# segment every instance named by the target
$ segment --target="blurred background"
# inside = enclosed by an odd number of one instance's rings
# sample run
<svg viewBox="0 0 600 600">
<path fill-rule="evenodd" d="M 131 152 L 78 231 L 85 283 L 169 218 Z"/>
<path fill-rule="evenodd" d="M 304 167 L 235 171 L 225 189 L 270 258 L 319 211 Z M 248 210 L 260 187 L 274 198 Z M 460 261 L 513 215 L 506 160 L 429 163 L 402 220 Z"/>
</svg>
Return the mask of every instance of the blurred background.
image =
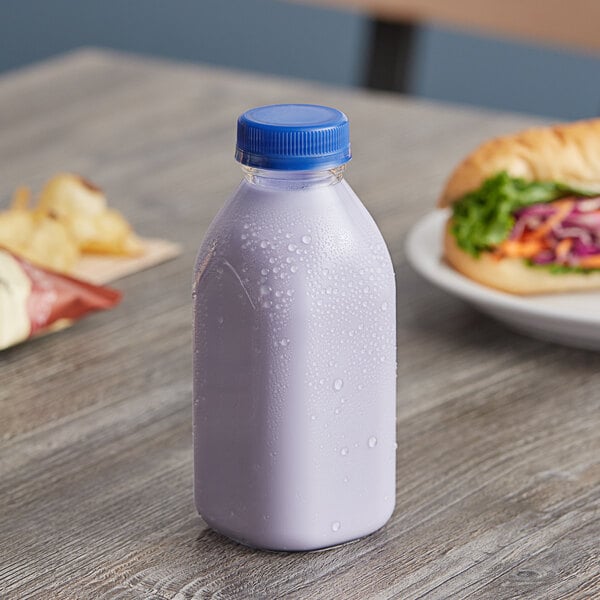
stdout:
<svg viewBox="0 0 600 600">
<path fill-rule="evenodd" d="M 94 46 L 324 82 L 335 85 L 370 88 L 401 92 L 421 97 L 564 119 L 591 117 L 600 114 L 600 2 L 594 0 L 388 0 L 66 0 L 3 0 L 0 4 L 0 73 L 82 46 Z"/>
</svg>

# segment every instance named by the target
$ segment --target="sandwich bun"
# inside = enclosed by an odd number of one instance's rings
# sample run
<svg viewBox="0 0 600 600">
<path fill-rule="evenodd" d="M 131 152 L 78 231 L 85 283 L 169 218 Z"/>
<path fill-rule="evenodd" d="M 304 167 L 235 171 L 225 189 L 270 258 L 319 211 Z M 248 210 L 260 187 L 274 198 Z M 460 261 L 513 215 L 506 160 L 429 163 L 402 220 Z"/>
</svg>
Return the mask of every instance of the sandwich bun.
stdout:
<svg viewBox="0 0 600 600">
<path fill-rule="evenodd" d="M 532 181 L 556 181 L 591 192 L 600 192 L 600 118 L 546 127 L 533 128 L 511 135 L 495 138 L 483 143 L 464 159 L 456 168 L 447 181 L 438 203 L 438 207 L 446 207 L 463 197 L 467 193 L 478 189 L 487 178 L 501 171 L 507 171 L 509 175 Z"/>
</svg>

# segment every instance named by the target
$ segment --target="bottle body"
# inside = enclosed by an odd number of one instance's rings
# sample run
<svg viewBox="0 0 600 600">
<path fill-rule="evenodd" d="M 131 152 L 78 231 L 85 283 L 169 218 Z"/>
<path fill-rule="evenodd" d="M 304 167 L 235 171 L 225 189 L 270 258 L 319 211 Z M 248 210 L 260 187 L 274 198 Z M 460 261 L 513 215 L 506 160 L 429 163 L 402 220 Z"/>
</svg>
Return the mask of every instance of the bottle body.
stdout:
<svg viewBox="0 0 600 600">
<path fill-rule="evenodd" d="M 383 525 L 392 513 L 395 499 L 395 285 L 391 261 L 380 233 L 364 206 L 338 172 L 325 172 L 311 177 L 287 174 L 272 178 L 257 171 L 246 178 L 212 223 L 198 256 L 194 289 L 194 407 L 195 497 L 198 511 L 212 528 L 250 546 L 276 550 L 310 550 L 336 545 L 371 533 Z"/>
</svg>

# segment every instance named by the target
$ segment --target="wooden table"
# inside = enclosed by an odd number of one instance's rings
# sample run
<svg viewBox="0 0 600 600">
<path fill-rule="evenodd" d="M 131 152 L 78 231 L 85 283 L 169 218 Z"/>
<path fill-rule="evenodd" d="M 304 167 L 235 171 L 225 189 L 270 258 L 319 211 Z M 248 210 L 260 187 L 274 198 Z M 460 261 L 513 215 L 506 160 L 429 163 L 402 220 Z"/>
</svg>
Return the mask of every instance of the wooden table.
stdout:
<svg viewBox="0 0 600 600">
<path fill-rule="evenodd" d="M 420 279 L 406 264 L 402 243 L 412 222 L 431 209 L 446 174 L 465 151 L 487 136 L 531 124 L 531 119 L 410 100 L 386 94 L 358 92 L 94 51 L 82 51 L 0 78 L 0 178 L 4 200 L 23 181 L 37 186 L 55 171 L 68 169 L 84 173 L 104 186 L 111 201 L 128 215 L 142 234 L 180 240 L 186 250 L 181 258 L 117 282 L 126 299 L 115 311 L 94 315 L 71 329 L 0 353 L 0 598 L 156 598 L 160 599 L 215 598 L 587 598 L 600 595 L 600 355 L 551 345 L 519 336 Z M 211 532 L 196 514 L 192 500 L 190 298 L 191 274 L 195 251 L 212 217 L 241 176 L 233 158 L 235 119 L 244 108 L 282 100 L 328 103 L 346 110 L 351 118 L 354 154 L 348 178 L 381 227 L 392 253 L 398 280 L 398 482 L 396 511 L 384 530 L 353 544 L 320 553 L 275 554 L 249 550 Z"/>
</svg>

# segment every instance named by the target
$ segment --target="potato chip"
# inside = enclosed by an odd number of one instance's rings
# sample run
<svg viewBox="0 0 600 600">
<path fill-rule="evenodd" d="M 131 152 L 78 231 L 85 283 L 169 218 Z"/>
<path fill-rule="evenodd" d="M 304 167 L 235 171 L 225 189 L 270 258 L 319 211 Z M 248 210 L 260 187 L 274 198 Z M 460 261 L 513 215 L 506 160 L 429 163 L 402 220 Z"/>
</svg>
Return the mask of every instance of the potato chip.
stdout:
<svg viewBox="0 0 600 600">
<path fill-rule="evenodd" d="M 143 251 L 143 247 L 127 222 L 118 211 L 107 208 L 107 202 L 101 190 L 90 182 L 76 175 L 68 174 L 59 174 L 50 180 L 43 189 L 38 206 L 38 210 L 54 216 L 64 223 L 77 241 L 82 252 L 124 255 L 137 255 Z"/>
<path fill-rule="evenodd" d="M 11 210 L 0 213 L 0 245 L 17 253 L 27 247 L 33 233 L 34 225 L 34 219 L 32 213 L 24 210 Z"/>
<path fill-rule="evenodd" d="M 47 217 L 36 224 L 29 244 L 24 256 L 34 263 L 47 267 L 62 273 L 69 273 L 78 261 L 80 254 L 77 243 L 65 225 L 59 221 Z"/>
<path fill-rule="evenodd" d="M 29 187 L 25 186 L 19 186 L 15 191 L 11 203 L 11 210 L 27 210 L 29 207 L 31 196 L 31 191 Z"/>
<path fill-rule="evenodd" d="M 78 175 L 62 173 L 56 175 L 45 184 L 35 209 L 30 207 L 31 193 L 29 188 L 22 186 L 15 190 L 10 209 L 0 213 L 0 245 L 36 264 L 65 273 L 71 272 L 83 252 L 133 256 L 143 253 L 143 245 L 123 216 L 117 211 L 108 208 L 106 199 L 101 189 Z"/>
<path fill-rule="evenodd" d="M 95 229 L 95 235 L 87 240 L 82 246 L 83 252 L 134 255 L 141 253 L 144 250 L 142 244 L 132 231 L 129 225 L 119 212 L 108 208 L 105 212 L 97 216 L 93 222 Z"/>
</svg>

